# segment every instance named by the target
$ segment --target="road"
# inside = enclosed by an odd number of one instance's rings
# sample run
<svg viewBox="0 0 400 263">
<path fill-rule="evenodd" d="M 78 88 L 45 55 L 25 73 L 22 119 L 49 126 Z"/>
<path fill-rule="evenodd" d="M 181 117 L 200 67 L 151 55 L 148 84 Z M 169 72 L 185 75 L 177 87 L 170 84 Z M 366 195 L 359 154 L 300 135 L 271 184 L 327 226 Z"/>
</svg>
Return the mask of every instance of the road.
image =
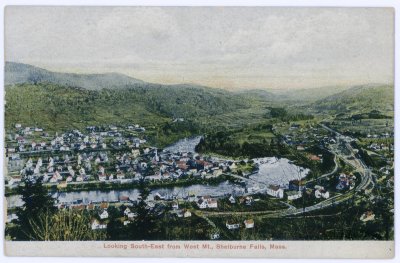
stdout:
<svg viewBox="0 0 400 263">
<path fill-rule="evenodd" d="M 332 151 L 336 156 L 344 161 L 356 169 L 356 171 L 360 173 L 361 177 L 361 182 L 353 189 L 343 194 L 340 194 L 322 201 L 317 204 L 303 208 L 292 208 L 281 210 L 269 211 L 239 212 L 220 212 L 204 211 L 204 214 L 209 217 L 218 216 L 243 215 L 262 215 L 262 217 L 272 218 L 276 218 L 297 215 L 322 209 L 333 205 L 337 205 L 349 200 L 353 198 L 359 191 L 367 189 L 370 184 L 374 185 L 373 179 L 373 175 L 369 169 L 364 163 L 361 159 L 357 158 L 354 154 L 354 150 L 351 145 L 347 143 L 346 146 L 351 153 L 351 156 L 355 159 L 349 160 L 343 153 L 339 151 Z M 337 138 L 337 144 L 339 144 L 340 138 L 344 138 L 341 134 L 326 126 L 322 124 L 320 124 L 323 128 L 334 133 Z M 337 171 L 338 165 L 335 158 L 336 168 L 331 172 L 322 176 L 327 176 Z"/>
</svg>

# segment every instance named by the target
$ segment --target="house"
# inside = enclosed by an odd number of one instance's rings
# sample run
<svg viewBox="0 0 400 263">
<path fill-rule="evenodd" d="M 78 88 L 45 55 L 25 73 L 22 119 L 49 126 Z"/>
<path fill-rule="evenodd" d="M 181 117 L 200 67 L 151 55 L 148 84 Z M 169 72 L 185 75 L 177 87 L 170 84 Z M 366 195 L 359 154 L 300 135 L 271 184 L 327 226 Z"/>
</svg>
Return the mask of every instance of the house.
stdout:
<svg viewBox="0 0 400 263">
<path fill-rule="evenodd" d="M 79 174 L 81 175 L 85 175 L 85 169 L 83 167 L 79 169 Z"/>
<path fill-rule="evenodd" d="M 211 235 L 211 240 L 215 240 L 220 238 L 220 234 L 218 233 L 214 233 L 212 234 Z"/>
<path fill-rule="evenodd" d="M 98 220 L 97 219 L 93 219 L 91 222 L 91 229 L 93 230 L 106 229 L 107 227 L 107 225 L 105 224 L 100 224 Z"/>
<path fill-rule="evenodd" d="M 296 191 L 302 191 L 306 186 L 306 184 L 304 180 L 293 180 L 289 181 L 289 190 Z"/>
<path fill-rule="evenodd" d="M 120 196 L 119 199 L 120 202 L 124 202 L 125 203 L 130 201 L 130 200 L 129 196 Z"/>
<path fill-rule="evenodd" d="M 172 205 L 172 209 L 177 210 L 175 209 L 179 209 L 179 204 L 177 202 L 173 202 Z"/>
<path fill-rule="evenodd" d="M 17 220 L 18 218 L 19 217 L 15 214 L 12 214 L 7 216 L 7 221 L 5 222 L 10 223 L 14 220 Z"/>
<path fill-rule="evenodd" d="M 121 172 L 117 173 L 117 179 L 118 179 L 120 180 L 125 179 L 125 175 Z"/>
<path fill-rule="evenodd" d="M 281 199 L 282 197 L 283 199 L 284 193 L 283 189 L 281 189 L 279 185 L 269 185 L 267 188 L 267 194 Z"/>
<path fill-rule="evenodd" d="M 302 197 L 302 192 L 300 191 L 288 191 L 287 193 L 286 191 L 287 199 L 290 200 L 294 200 L 298 199 Z"/>
<path fill-rule="evenodd" d="M 131 214 L 131 210 L 127 207 L 124 211 L 124 215 L 127 216 L 130 212 Z"/>
<path fill-rule="evenodd" d="M 192 214 L 189 210 L 185 210 L 184 215 L 183 213 L 184 218 L 191 217 L 192 215 Z"/>
<path fill-rule="evenodd" d="M 135 219 L 133 218 L 137 217 L 137 214 L 132 212 L 130 212 L 125 215 L 130 219 Z"/>
<path fill-rule="evenodd" d="M 234 229 L 238 229 L 240 228 L 240 224 L 236 223 L 231 223 L 227 221 L 226 223 L 226 227 L 231 230 Z"/>
<path fill-rule="evenodd" d="M 49 181 L 50 183 L 54 183 L 58 182 L 57 177 L 53 175 L 50 179 Z"/>
<path fill-rule="evenodd" d="M 22 177 L 20 176 L 12 176 L 8 182 L 9 185 L 18 184 L 20 181 L 21 183 Z"/>
<path fill-rule="evenodd" d="M 58 189 L 66 188 L 67 186 L 67 182 L 65 181 L 61 181 L 57 186 Z"/>
<path fill-rule="evenodd" d="M 218 204 L 216 199 L 212 199 L 208 200 L 208 208 L 218 208 Z"/>
<path fill-rule="evenodd" d="M 365 222 L 369 221 L 373 221 L 375 219 L 375 215 L 372 211 L 368 211 L 364 213 L 360 218 L 361 221 Z"/>
<path fill-rule="evenodd" d="M 321 161 L 321 158 L 319 156 L 315 155 L 308 155 L 308 159 L 312 161 Z"/>
<path fill-rule="evenodd" d="M 14 148 L 9 147 L 8 149 L 7 147 L 7 153 L 15 153 L 16 151 L 16 149 Z"/>
<path fill-rule="evenodd" d="M 177 162 L 176 163 L 176 167 L 177 167 L 182 170 L 186 170 L 188 168 L 187 165 L 185 161 L 179 161 Z"/>
<path fill-rule="evenodd" d="M 77 176 L 76 178 L 76 182 L 82 182 L 84 180 L 83 176 Z"/>
<path fill-rule="evenodd" d="M 213 176 L 217 177 L 221 175 L 222 175 L 223 172 L 222 169 L 217 169 L 213 171 Z"/>
<path fill-rule="evenodd" d="M 229 198 L 229 202 L 232 204 L 236 203 L 236 202 L 235 198 L 231 195 Z"/>
<path fill-rule="evenodd" d="M 109 203 L 103 202 L 100 204 L 100 208 L 104 210 L 108 208 L 109 207 Z"/>
<path fill-rule="evenodd" d="M 85 209 L 86 208 L 84 204 L 80 204 L 76 205 L 72 205 L 70 208 L 76 211 L 81 211 Z"/>
<path fill-rule="evenodd" d="M 317 189 L 315 192 L 315 197 L 319 199 L 319 198 L 323 198 L 325 199 L 329 198 L 330 195 L 328 191 L 327 191 L 323 188 L 319 188 L 321 189 Z"/>
<path fill-rule="evenodd" d="M 182 218 L 184 215 L 183 211 L 181 210 L 174 210 L 178 218 Z"/>
<path fill-rule="evenodd" d="M 246 196 L 245 199 L 245 205 L 251 206 L 253 202 L 253 197 L 251 196 Z"/>
<path fill-rule="evenodd" d="M 206 196 L 201 198 L 200 198 L 197 203 L 200 209 L 211 208 L 218 208 L 218 203 L 216 199 Z"/>
<path fill-rule="evenodd" d="M 199 199 L 197 203 L 197 204 L 200 209 L 204 209 L 209 207 L 208 206 L 207 202 L 202 199 Z"/>
<path fill-rule="evenodd" d="M 139 149 L 133 149 L 132 152 L 132 156 L 135 158 L 139 156 L 140 154 L 140 153 Z"/>
<path fill-rule="evenodd" d="M 254 220 L 252 219 L 247 219 L 249 220 L 244 220 L 245 227 L 246 229 L 253 228 L 254 228 Z"/>
<path fill-rule="evenodd" d="M 99 181 L 103 181 L 102 182 L 106 181 L 107 177 L 105 174 L 99 174 L 98 177 L 99 177 Z"/>
<path fill-rule="evenodd" d="M 298 150 L 296 151 L 304 151 L 305 150 L 304 146 L 300 145 L 299 146 L 298 145 L 296 149 Z"/>
<path fill-rule="evenodd" d="M 154 194 L 154 200 L 164 200 L 165 198 L 165 197 L 161 195 L 161 194 L 157 192 L 157 193 Z"/>
<path fill-rule="evenodd" d="M 352 186 L 355 179 L 355 177 L 347 174 L 342 173 L 342 174 L 339 175 L 339 181 L 336 187 L 337 190 L 344 190 L 350 188 L 351 184 Z"/>
<path fill-rule="evenodd" d="M 106 212 L 108 211 L 104 209 L 101 213 L 99 213 L 100 220 L 101 219 L 107 219 L 109 216 L 108 212 Z"/>
</svg>

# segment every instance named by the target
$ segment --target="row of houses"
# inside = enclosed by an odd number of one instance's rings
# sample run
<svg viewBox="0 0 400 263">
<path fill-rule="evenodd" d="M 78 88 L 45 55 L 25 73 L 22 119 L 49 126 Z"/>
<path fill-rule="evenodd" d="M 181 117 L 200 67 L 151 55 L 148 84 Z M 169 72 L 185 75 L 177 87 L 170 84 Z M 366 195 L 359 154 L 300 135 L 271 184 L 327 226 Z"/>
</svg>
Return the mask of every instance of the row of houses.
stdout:
<svg viewBox="0 0 400 263">
<path fill-rule="evenodd" d="M 239 229 L 241 225 L 242 224 L 230 221 L 226 221 L 226 225 L 225 223 L 227 229 L 232 230 Z M 246 219 L 248 220 L 244 220 L 243 223 L 246 229 L 249 229 L 254 228 L 254 220 L 252 219 Z"/>
</svg>

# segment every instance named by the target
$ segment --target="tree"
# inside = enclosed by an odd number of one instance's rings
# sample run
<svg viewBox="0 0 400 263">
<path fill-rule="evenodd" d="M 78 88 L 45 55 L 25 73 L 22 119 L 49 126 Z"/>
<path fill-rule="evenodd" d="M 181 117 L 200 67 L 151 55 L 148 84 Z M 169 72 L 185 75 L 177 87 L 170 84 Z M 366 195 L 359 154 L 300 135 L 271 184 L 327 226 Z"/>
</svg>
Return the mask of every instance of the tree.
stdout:
<svg viewBox="0 0 400 263">
<path fill-rule="evenodd" d="M 50 241 L 74 241 L 97 240 L 104 240 L 106 235 L 104 231 L 95 231 L 90 228 L 90 216 L 87 211 L 62 210 L 55 213 L 51 213 L 48 211 L 43 212 L 34 220 L 29 218 L 31 229 L 30 238 L 31 240 Z"/>
<path fill-rule="evenodd" d="M 135 208 L 135 211 L 137 215 L 134 221 L 130 225 L 130 240 L 148 240 L 152 238 L 156 232 L 156 222 L 154 216 L 151 211 L 148 207 L 145 200 L 146 200 L 150 192 L 148 188 L 144 179 L 139 180 L 139 185 L 138 189 L 140 193 L 140 197 L 137 205 Z"/>
<path fill-rule="evenodd" d="M 42 215 L 46 213 L 50 216 L 56 212 L 56 208 L 54 205 L 55 199 L 50 196 L 46 188 L 42 184 L 43 177 L 34 180 L 28 177 L 23 180 L 22 186 L 19 186 L 17 192 L 21 197 L 23 202 L 24 202 L 23 206 L 18 208 L 16 213 L 18 217 L 18 221 L 17 223 L 19 227 L 15 237 L 18 239 L 25 240 L 30 239 L 33 235 L 33 231 L 32 226 L 35 222 L 39 221 Z"/>
</svg>

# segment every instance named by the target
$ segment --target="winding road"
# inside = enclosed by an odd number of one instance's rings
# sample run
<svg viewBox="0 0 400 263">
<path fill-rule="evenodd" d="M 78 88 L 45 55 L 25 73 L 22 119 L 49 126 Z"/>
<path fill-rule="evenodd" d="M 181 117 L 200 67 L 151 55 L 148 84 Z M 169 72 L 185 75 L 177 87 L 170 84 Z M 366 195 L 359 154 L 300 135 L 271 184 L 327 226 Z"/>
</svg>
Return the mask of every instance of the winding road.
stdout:
<svg viewBox="0 0 400 263">
<path fill-rule="evenodd" d="M 291 208 L 280 210 L 269 211 L 267 210 L 263 211 L 241 212 L 223 212 L 203 211 L 204 215 L 208 217 L 239 215 L 260 215 L 267 218 L 276 218 L 297 215 L 322 209 L 333 205 L 337 205 L 354 198 L 357 193 L 368 188 L 371 183 L 374 187 L 373 176 L 370 170 L 361 159 L 357 158 L 354 154 L 354 150 L 351 145 L 347 143 L 346 146 L 351 153 L 352 158 L 350 161 L 346 155 L 339 151 L 332 151 L 335 155 L 335 169 L 331 172 L 323 175 L 319 178 L 328 176 L 336 172 L 338 168 L 336 157 L 341 159 L 356 169 L 356 171 L 360 173 L 361 177 L 361 182 L 353 189 L 343 194 L 340 194 L 322 201 L 314 205 L 302 208 Z M 335 134 L 337 139 L 337 146 L 344 136 L 330 128 L 322 124 L 319 125 L 325 129 Z M 247 179 L 247 178 L 236 176 L 241 179 Z"/>
</svg>

